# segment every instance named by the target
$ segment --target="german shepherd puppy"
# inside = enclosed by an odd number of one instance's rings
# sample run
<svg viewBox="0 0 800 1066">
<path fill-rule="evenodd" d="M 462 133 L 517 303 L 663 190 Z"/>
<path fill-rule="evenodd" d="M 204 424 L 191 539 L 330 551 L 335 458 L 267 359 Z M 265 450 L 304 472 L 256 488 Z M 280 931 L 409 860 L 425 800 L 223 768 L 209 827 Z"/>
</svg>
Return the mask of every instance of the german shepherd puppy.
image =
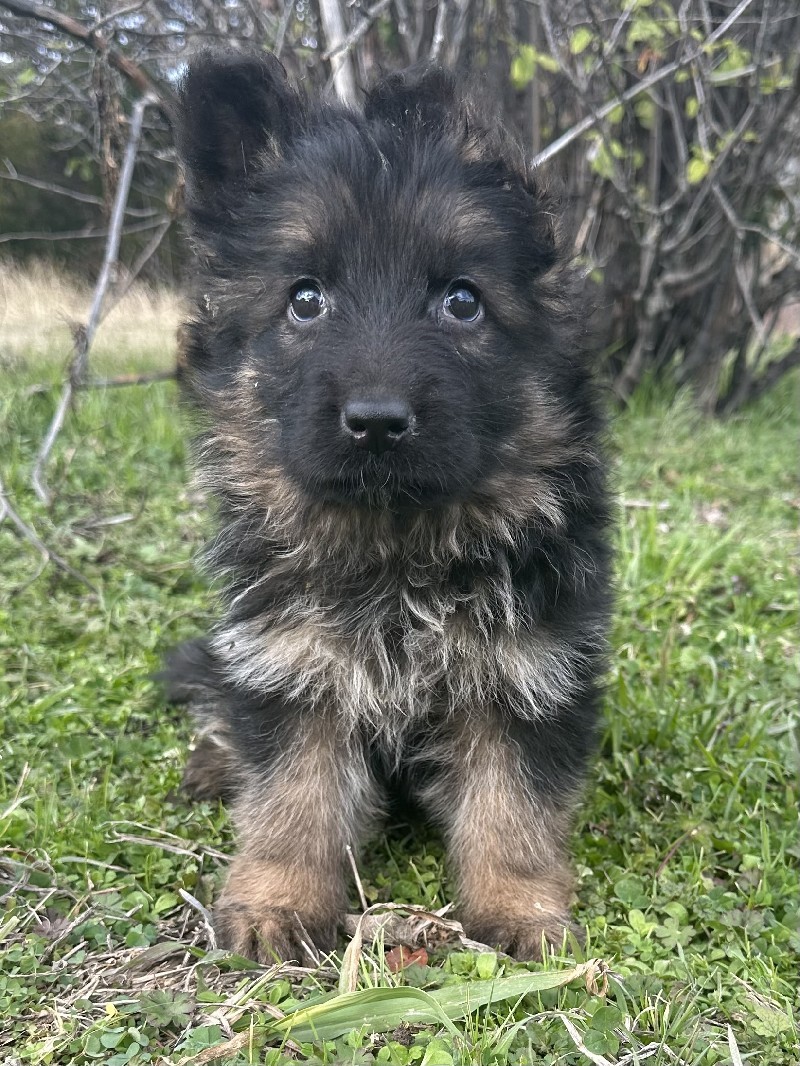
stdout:
<svg viewBox="0 0 800 1066">
<path fill-rule="evenodd" d="M 183 80 L 176 126 L 196 258 L 194 314 L 186 327 L 182 379 L 203 420 L 196 465 L 218 504 L 219 531 L 208 553 L 212 572 L 224 580 L 225 613 L 208 638 L 174 652 L 166 670 L 171 698 L 192 703 L 201 728 L 185 781 L 196 795 L 231 794 L 240 847 L 214 915 L 221 944 L 256 959 L 301 958 L 304 936 L 329 950 L 347 902 L 347 846 L 361 843 L 395 791 L 411 798 L 444 833 L 467 935 L 527 959 L 540 957 L 546 942 L 560 945 L 574 889 L 566 850 L 572 812 L 594 741 L 609 605 L 609 511 L 598 409 L 585 349 L 585 315 L 572 296 L 573 280 L 560 258 L 557 211 L 517 143 L 439 68 L 391 75 L 366 94 L 363 113 L 303 97 L 272 55 L 199 54 Z"/>
</svg>

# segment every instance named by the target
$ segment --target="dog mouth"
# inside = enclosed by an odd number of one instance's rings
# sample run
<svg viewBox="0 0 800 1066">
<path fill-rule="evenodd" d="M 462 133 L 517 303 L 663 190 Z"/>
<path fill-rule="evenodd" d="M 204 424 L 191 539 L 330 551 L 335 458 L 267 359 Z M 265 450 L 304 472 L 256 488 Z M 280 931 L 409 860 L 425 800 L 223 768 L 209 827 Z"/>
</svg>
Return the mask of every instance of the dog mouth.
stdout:
<svg viewBox="0 0 800 1066">
<path fill-rule="evenodd" d="M 307 487 L 316 500 L 376 510 L 416 510 L 428 508 L 449 501 L 453 495 L 442 482 L 401 476 L 395 471 L 374 472 L 367 470 L 355 472 L 319 480 L 312 486 Z"/>
<path fill-rule="evenodd" d="M 481 470 L 471 441 L 466 441 L 461 449 L 436 446 L 413 449 L 402 444 L 386 451 L 374 452 L 357 447 L 308 450 L 300 448 L 288 451 L 284 459 L 286 471 L 310 502 L 329 503 L 362 509 L 410 512 L 450 504 L 469 494 L 479 477 Z"/>
</svg>

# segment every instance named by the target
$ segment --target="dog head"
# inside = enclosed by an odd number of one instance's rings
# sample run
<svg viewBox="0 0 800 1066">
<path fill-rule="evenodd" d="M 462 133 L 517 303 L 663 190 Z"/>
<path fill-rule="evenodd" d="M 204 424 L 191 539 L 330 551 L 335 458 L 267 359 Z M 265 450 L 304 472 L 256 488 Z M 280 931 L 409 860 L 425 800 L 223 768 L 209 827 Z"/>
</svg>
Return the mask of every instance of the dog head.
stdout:
<svg viewBox="0 0 800 1066">
<path fill-rule="evenodd" d="M 586 453 L 588 380 L 576 341 L 557 241 L 557 216 L 522 151 L 471 99 L 461 96 L 451 75 L 434 67 L 390 76 L 367 94 L 363 115 L 325 102 L 310 103 L 291 86 L 274 56 L 204 53 L 194 60 L 183 83 L 176 129 L 187 178 L 187 203 L 198 262 L 198 300 L 187 343 L 186 375 L 190 390 L 212 417 L 207 461 L 229 493 L 273 510 L 310 500 L 340 508 L 410 510 L 479 501 L 558 517 L 558 495 L 547 476 Z"/>
</svg>

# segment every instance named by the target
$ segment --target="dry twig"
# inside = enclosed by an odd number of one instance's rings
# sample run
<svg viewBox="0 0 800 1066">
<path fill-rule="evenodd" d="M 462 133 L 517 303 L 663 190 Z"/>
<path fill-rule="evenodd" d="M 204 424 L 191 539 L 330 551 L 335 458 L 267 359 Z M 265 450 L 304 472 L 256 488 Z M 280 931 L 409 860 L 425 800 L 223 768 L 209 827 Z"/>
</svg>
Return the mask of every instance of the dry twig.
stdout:
<svg viewBox="0 0 800 1066">
<path fill-rule="evenodd" d="M 148 92 L 135 103 L 131 117 L 129 135 L 109 226 L 109 234 L 102 266 L 95 289 L 89 317 L 85 326 L 78 331 L 68 378 L 65 384 L 55 413 L 36 459 L 31 480 L 37 496 L 46 504 L 51 503 L 51 495 L 44 482 L 44 469 L 53 446 L 63 425 L 76 388 L 84 380 L 89 350 L 101 318 L 101 314 L 119 252 L 123 220 L 146 108 L 156 102 L 157 98 Z"/>
<path fill-rule="evenodd" d="M 92 583 L 58 554 L 46 545 L 36 533 L 19 515 L 13 507 L 1 479 L 0 481 L 0 523 L 7 519 L 13 524 L 20 536 L 35 548 L 40 554 L 43 561 L 41 570 L 51 561 L 61 570 L 88 587 L 92 592 L 96 593 L 97 589 Z M 35 576 L 39 576 L 41 569 Z"/>
<path fill-rule="evenodd" d="M 122 74 L 143 94 L 169 118 L 169 105 L 161 89 L 141 67 L 112 47 L 96 26 L 89 28 L 67 14 L 60 12 L 57 8 L 30 0 L 0 0 L 0 6 L 19 16 L 33 19 L 56 26 L 70 37 L 81 41 L 95 51 L 105 56 L 112 67 Z"/>
<path fill-rule="evenodd" d="M 752 4 L 754 0 L 741 0 L 732 13 L 694 49 L 680 59 L 667 64 L 632 86 L 627 91 L 607 102 L 594 113 L 582 119 L 539 153 L 532 161 L 534 166 L 539 166 L 551 159 L 608 116 L 618 107 L 633 100 L 638 96 L 659 84 L 680 70 L 694 63 L 718 40 L 726 34 Z"/>
</svg>

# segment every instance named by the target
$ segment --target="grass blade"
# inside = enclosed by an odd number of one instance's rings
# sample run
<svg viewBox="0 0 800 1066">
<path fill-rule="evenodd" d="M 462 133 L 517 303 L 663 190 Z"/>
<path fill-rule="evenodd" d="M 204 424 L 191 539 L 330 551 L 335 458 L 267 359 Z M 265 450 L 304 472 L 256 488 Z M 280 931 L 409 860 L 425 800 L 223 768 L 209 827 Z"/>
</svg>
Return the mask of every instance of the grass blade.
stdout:
<svg viewBox="0 0 800 1066">
<path fill-rule="evenodd" d="M 275 1023 L 271 1028 L 298 1041 L 333 1039 L 366 1025 L 374 1032 L 392 1031 L 402 1023 L 441 1025 L 453 1034 L 457 1032 L 452 1023 L 489 1004 L 521 998 L 529 994 L 562 986 L 583 976 L 590 988 L 596 989 L 598 975 L 602 977 L 606 967 L 598 960 L 590 960 L 567 970 L 524 974 L 454 986 L 429 992 L 410 987 L 366 989 L 341 995 L 310 1007 L 300 1007 Z"/>
</svg>

